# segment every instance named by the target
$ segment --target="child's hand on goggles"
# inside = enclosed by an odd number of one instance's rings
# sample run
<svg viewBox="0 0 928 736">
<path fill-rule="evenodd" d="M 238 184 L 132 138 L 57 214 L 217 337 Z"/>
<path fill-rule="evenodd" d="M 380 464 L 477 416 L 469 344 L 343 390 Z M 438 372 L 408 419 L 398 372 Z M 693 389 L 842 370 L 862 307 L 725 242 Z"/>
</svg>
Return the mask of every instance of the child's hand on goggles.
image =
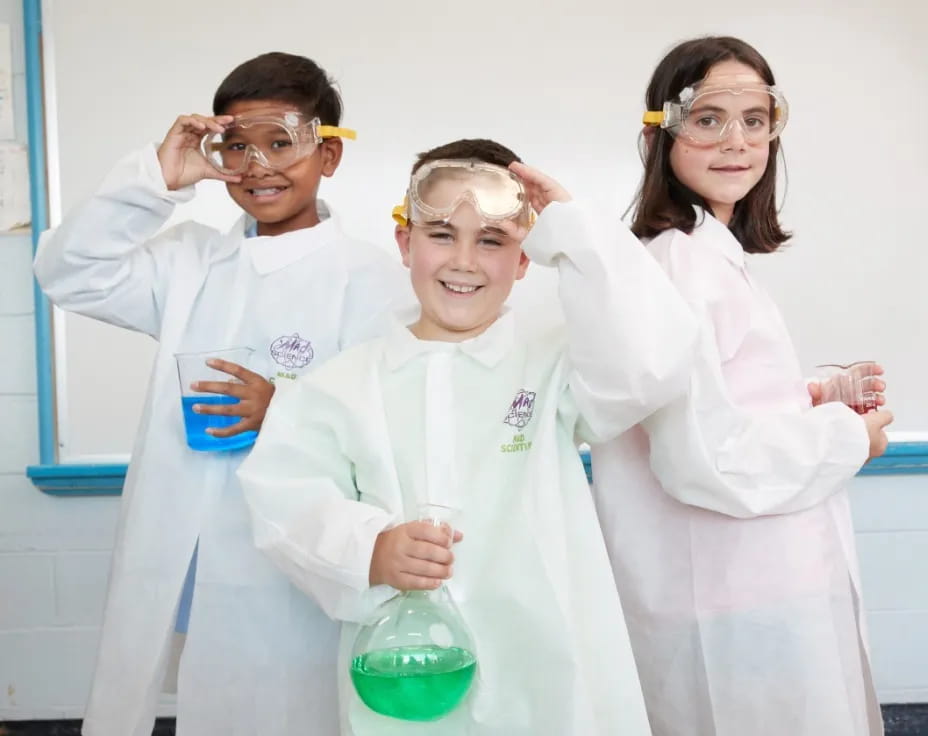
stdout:
<svg viewBox="0 0 928 736">
<path fill-rule="evenodd" d="M 227 125 L 232 122 L 233 117 L 228 115 L 206 116 L 194 114 L 179 116 L 171 127 L 157 150 L 157 154 L 165 184 L 168 190 L 174 191 L 194 184 L 204 179 L 215 179 L 229 183 L 239 183 L 242 176 L 225 174 L 217 170 L 205 157 L 200 148 L 204 136 L 210 133 L 222 133 Z"/>
<path fill-rule="evenodd" d="M 555 180 L 537 169 L 518 162 L 512 162 L 509 168 L 521 181 L 528 199 L 535 212 L 540 214 L 549 203 L 554 202 L 565 203 L 571 201 L 572 197 L 568 191 Z"/>
</svg>

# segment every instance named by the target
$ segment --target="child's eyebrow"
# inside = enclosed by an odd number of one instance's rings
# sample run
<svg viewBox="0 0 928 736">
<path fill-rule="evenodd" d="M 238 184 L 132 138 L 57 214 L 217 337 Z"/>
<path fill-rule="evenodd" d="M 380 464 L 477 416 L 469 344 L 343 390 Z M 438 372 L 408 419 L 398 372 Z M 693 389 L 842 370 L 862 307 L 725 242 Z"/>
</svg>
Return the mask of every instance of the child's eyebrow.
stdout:
<svg viewBox="0 0 928 736">
<path fill-rule="evenodd" d="M 729 111 L 721 107 L 710 105 L 702 105 L 694 108 L 691 112 L 691 114 L 695 113 L 699 114 L 704 113 L 722 113 L 727 114 Z M 769 109 L 763 106 L 759 105 L 742 111 L 742 114 L 751 113 L 769 113 Z"/>
<path fill-rule="evenodd" d="M 493 234 L 502 236 L 506 236 L 506 232 L 499 227 L 491 226 L 486 226 L 481 229 L 481 232 Z"/>
<path fill-rule="evenodd" d="M 723 108 L 717 106 L 709 105 L 701 105 L 694 108 L 691 112 L 702 113 L 706 112 L 715 113 L 725 113 L 728 111 Z"/>
</svg>

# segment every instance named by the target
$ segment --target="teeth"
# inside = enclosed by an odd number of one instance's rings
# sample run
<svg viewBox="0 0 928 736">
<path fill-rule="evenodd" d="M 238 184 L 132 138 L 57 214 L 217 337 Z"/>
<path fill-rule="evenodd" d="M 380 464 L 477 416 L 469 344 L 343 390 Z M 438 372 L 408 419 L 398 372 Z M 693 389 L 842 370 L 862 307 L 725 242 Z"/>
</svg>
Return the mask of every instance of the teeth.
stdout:
<svg viewBox="0 0 928 736">
<path fill-rule="evenodd" d="M 446 288 L 454 292 L 459 293 L 471 293 L 477 290 L 478 286 L 471 286 L 459 285 L 443 282 Z"/>
<path fill-rule="evenodd" d="M 253 189 L 252 194 L 256 196 L 263 196 L 267 195 L 276 194 L 282 190 L 279 188 L 266 188 L 264 189 Z"/>
</svg>

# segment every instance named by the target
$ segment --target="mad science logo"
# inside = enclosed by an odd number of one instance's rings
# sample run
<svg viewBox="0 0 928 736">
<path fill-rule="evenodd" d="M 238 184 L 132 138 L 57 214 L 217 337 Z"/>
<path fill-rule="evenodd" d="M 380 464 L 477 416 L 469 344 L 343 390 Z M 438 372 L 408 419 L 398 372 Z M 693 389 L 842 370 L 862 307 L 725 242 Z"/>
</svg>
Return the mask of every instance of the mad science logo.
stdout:
<svg viewBox="0 0 928 736">
<path fill-rule="evenodd" d="M 522 389 L 520 389 L 513 401 L 503 422 L 509 425 L 521 429 L 527 425 L 532 417 L 534 408 L 536 393 Z"/>
<path fill-rule="evenodd" d="M 313 360 L 314 354 L 310 341 L 302 338 L 296 332 L 291 335 L 282 336 L 273 341 L 270 346 L 270 354 L 278 364 L 290 370 L 306 367 Z"/>
</svg>

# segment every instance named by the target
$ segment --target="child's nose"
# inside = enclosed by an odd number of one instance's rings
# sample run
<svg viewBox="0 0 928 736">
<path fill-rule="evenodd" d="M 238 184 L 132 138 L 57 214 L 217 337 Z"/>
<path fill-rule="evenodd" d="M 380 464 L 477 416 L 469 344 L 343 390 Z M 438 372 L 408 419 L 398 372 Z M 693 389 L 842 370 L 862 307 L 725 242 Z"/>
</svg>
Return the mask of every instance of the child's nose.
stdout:
<svg viewBox="0 0 928 736">
<path fill-rule="evenodd" d="M 732 118 L 726 125 L 722 132 L 722 137 L 721 142 L 723 150 L 731 148 L 741 148 L 745 146 L 746 142 L 745 131 L 744 126 L 741 120 L 737 118 Z"/>
<path fill-rule="evenodd" d="M 245 153 L 246 167 L 246 174 L 250 176 L 259 175 L 271 171 L 266 159 L 259 149 L 253 146 L 248 146 Z"/>
<path fill-rule="evenodd" d="M 476 244 L 465 239 L 461 239 L 456 243 L 451 263 L 452 267 L 458 270 L 474 271 L 476 267 Z"/>
</svg>

